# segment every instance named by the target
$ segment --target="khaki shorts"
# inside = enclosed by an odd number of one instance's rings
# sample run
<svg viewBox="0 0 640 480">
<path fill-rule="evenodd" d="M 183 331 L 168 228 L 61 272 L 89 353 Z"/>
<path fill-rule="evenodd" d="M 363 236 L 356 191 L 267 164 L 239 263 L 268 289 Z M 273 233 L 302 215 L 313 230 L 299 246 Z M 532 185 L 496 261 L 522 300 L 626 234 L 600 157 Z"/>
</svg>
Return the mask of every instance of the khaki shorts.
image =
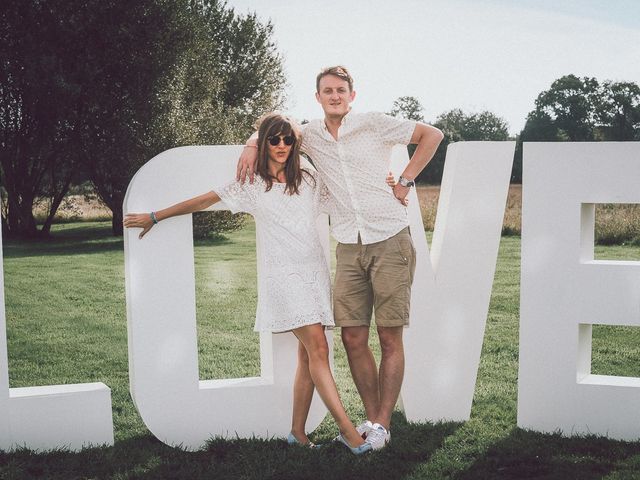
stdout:
<svg viewBox="0 0 640 480">
<path fill-rule="evenodd" d="M 405 326 L 409 324 L 409 313 L 411 290 L 415 268 L 415 251 L 408 226 L 395 235 L 383 241 L 367 245 L 338 243 L 336 251 L 337 263 L 334 290 L 334 315 L 336 326 L 344 327 L 355 326 L 370 326 L 373 311 L 375 311 L 376 326 L 385 327 Z"/>
</svg>

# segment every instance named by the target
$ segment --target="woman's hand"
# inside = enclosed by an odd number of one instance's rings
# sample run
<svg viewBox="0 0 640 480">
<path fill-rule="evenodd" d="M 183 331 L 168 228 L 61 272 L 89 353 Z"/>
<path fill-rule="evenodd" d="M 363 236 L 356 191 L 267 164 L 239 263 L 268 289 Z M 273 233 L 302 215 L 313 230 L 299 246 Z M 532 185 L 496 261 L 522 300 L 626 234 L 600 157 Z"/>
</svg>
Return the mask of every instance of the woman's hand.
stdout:
<svg viewBox="0 0 640 480">
<path fill-rule="evenodd" d="M 394 196 L 405 206 L 408 206 L 409 200 L 410 199 L 406 198 L 406 194 L 405 192 L 405 197 L 401 198 L 397 198 L 395 191 L 396 182 L 392 173 L 393 172 L 388 172 L 388 175 L 386 179 L 386 183 L 392 188 L 394 192 Z"/>
<path fill-rule="evenodd" d="M 141 240 L 145 234 L 155 225 L 151 217 L 150 213 L 142 213 L 140 214 L 126 214 L 124 219 L 123 224 L 125 228 L 143 228 L 142 232 L 138 235 Z"/>
</svg>

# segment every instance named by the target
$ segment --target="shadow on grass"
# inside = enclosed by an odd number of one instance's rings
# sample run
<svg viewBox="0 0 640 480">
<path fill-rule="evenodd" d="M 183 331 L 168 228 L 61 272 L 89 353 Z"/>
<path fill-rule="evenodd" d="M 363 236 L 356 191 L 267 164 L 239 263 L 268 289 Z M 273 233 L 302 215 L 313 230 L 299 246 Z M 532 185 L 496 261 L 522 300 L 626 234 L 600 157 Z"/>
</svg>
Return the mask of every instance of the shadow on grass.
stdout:
<svg viewBox="0 0 640 480">
<path fill-rule="evenodd" d="M 455 476 L 455 480 L 479 479 L 578 479 L 582 480 L 600 479 L 609 474 L 616 473 L 615 478 L 640 478 L 640 444 L 612 440 L 596 436 L 564 437 L 559 434 L 545 434 L 514 428 L 510 434 L 487 451 L 485 455 L 465 471 Z"/>
<path fill-rule="evenodd" d="M 142 472 L 155 465 L 173 450 L 155 438 L 149 435 L 118 442 L 112 447 L 89 448 L 78 452 L 70 452 L 65 450 L 51 451 L 44 453 L 36 453 L 27 449 L 16 450 L 10 453 L 0 452 L 0 479 L 38 479 L 43 478 L 55 480 L 82 478 L 113 478 L 120 474 L 128 478 L 131 473 Z"/>
<path fill-rule="evenodd" d="M 88 449 L 78 453 L 60 451 L 38 454 L 25 450 L 9 453 L 0 453 L 0 478 L 6 479 L 45 478 L 54 480 L 76 478 L 176 479 L 320 479 L 324 480 L 364 478 L 371 479 L 397 479 L 412 471 L 416 464 L 425 462 L 460 425 L 452 423 L 431 425 L 411 425 L 394 420 L 394 441 L 384 450 L 359 457 L 354 456 L 342 444 L 328 443 L 319 449 L 313 450 L 299 446 L 290 446 L 283 440 L 238 439 L 234 440 L 212 439 L 204 450 L 189 452 L 166 446 L 152 436 L 145 436 L 117 442 L 114 447 Z M 315 439 L 321 441 L 330 442 L 330 439 Z"/>
<path fill-rule="evenodd" d="M 82 223 L 58 225 L 51 238 L 46 239 L 14 240 L 4 240 L 3 245 L 3 254 L 5 258 L 19 258 L 35 256 L 89 254 L 103 253 L 123 250 L 123 237 L 113 237 L 110 222 L 89 224 Z"/>
<path fill-rule="evenodd" d="M 35 256 L 89 254 L 97 254 L 118 251 L 123 251 L 124 247 L 123 237 L 112 236 L 111 222 L 91 223 L 80 222 L 78 223 L 57 225 L 51 237 L 47 239 L 13 240 L 5 240 L 3 246 L 4 258 L 19 258 Z M 225 245 L 231 241 L 226 237 L 221 235 L 213 238 L 193 241 L 195 246 L 204 246 Z"/>
</svg>

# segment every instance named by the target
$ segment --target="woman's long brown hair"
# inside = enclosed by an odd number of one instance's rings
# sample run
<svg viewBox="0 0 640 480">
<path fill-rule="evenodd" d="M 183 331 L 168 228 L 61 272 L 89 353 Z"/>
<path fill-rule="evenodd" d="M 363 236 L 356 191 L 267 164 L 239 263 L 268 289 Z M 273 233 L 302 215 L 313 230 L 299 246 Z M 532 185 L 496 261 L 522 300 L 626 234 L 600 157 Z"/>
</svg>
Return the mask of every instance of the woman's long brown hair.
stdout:
<svg viewBox="0 0 640 480">
<path fill-rule="evenodd" d="M 309 174 L 300 167 L 300 142 L 301 144 L 300 132 L 295 122 L 294 122 L 287 117 L 276 113 L 272 113 L 265 116 L 261 122 L 258 131 L 258 155 L 256 171 L 266 183 L 266 191 L 271 190 L 273 183 L 276 178 L 270 175 L 268 167 L 269 161 L 269 156 L 268 141 L 269 137 L 281 135 L 286 136 L 293 136 L 295 140 L 285 164 L 285 169 L 286 183 L 285 192 L 291 195 L 299 193 L 299 187 L 302 181 L 303 172 Z"/>
</svg>

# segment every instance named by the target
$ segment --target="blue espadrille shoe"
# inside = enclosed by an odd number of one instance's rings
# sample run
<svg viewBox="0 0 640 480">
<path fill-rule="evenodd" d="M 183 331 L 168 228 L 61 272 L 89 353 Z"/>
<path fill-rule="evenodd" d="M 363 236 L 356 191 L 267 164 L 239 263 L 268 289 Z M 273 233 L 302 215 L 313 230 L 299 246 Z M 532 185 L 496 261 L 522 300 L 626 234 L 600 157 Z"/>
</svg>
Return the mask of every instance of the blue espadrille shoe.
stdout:
<svg viewBox="0 0 640 480">
<path fill-rule="evenodd" d="M 340 433 L 336 438 L 339 442 L 345 445 L 354 455 L 360 455 L 372 451 L 372 445 L 366 442 L 361 445 L 357 447 L 351 447 L 344 437 Z"/>
</svg>

